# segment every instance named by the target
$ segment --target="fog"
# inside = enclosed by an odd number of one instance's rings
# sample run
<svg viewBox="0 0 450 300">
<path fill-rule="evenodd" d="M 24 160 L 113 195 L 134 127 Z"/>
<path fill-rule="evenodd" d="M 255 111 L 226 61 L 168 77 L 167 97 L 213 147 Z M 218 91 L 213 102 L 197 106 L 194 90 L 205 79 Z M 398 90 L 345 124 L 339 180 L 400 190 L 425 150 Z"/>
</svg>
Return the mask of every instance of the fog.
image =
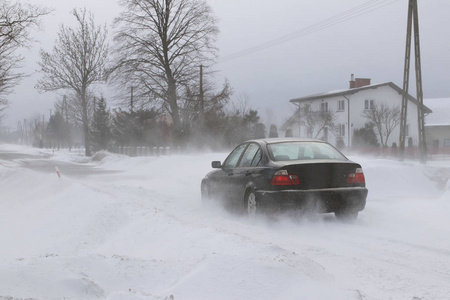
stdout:
<svg viewBox="0 0 450 300">
<path fill-rule="evenodd" d="M 450 161 L 429 161 L 426 166 L 413 161 L 402 162 L 374 157 L 349 156 L 362 165 L 369 191 L 366 209 L 362 211 L 354 224 L 339 223 L 332 214 L 314 215 L 298 219 L 285 217 L 249 219 L 226 211 L 219 206 L 203 207 L 200 197 L 200 181 L 211 169 L 211 160 L 224 160 L 227 154 L 206 152 L 153 157 L 129 157 L 105 153 L 95 159 L 87 158 L 76 152 L 43 150 L 11 145 L 0 145 L 1 154 L 16 152 L 15 160 L 0 159 L 0 239 L 2 243 L 0 250 L 0 298 L 19 299 L 259 299 L 447 299 L 450 292 L 450 220 L 448 216 L 450 205 L 450 187 L 447 183 L 450 173 Z M 36 156 L 19 158 L 16 153 Z M 54 166 L 58 166 L 61 177 L 55 172 Z"/>
<path fill-rule="evenodd" d="M 402 87 L 406 35 L 407 1 L 384 0 L 368 1 L 350 0 L 341 1 L 321 0 L 298 1 L 294 0 L 266 1 L 245 0 L 207 0 L 219 20 L 218 26 L 220 30 L 217 42 L 219 57 L 217 64 L 208 68 L 217 71 L 215 79 L 219 85 L 227 78 L 235 92 L 235 96 L 245 92 L 249 97 L 252 107 L 260 111 L 260 115 L 266 119 L 266 110 L 272 110 L 271 120 L 279 125 L 289 117 L 292 109 L 289 104 L 290 99 L 328 91 L 347 88 L 351 73 L 360 78 L 371 78 L 373 83 L 393 82 Z M 48 117 L 55 101 L 62 98 L 61 94 L 53 93 L 40 94 L 33 88 L 40 75 L 36 73 L 39 49 L 51 50 L 61 23 L 69 26 L 73 21 L 69 11 L 76 7 L 85 7 L 94 13 L 98 23 L 110 25 L 121 9 L 117 1 L 59 0 L 35 0 L 31 2 L 53 8 L 55 12 L 43 19 L 43 30 L 33 35 L 36 41 L 31 48 L 24 50 L 25 59 L 23 71 L 31 75 L 22 82 L 8 98 L 11 104 L 3 123 L 13 128 L 21 121 L 37 113 Z M 446 15 L 450 8 L 450 2 L 443 0 L 419 1 L 419 12 L 421 44 L 423 89 L 425 98 L 447 98 L 450 94 L 450 87 L 447 83 L 450 61 L 448 57 L 450 45 L 444 38 L 450 34 L 450 20 Z M 310 32 L 304 30 L 366 4 L 374 5 L 367 10 L 347 17 L 338 22 L 329 22 Z M 234 55 L 245 50 L 272 42 L 289 34 L 294 34 L 296 38 L 244 55 Z M 107 87 L 103 87 L 103 92 L 111 102 L 112 96 Z M 414 86 L 410 93 L 415 94 Z"/>
</svg>

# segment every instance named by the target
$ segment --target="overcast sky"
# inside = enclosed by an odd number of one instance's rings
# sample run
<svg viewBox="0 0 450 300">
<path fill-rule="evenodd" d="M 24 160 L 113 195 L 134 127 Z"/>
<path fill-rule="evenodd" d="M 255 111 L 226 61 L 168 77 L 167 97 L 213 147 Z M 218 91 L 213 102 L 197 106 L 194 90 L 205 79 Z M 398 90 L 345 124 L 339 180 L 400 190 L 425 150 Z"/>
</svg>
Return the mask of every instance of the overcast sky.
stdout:
<svg viewBox="0 0 450 300">
<path fill-rule="evenodd" d="M 266 118 L 271 110 L 275 115 L 269 119 L 279 125 L 288 117 L 291 110 L 290 99 L 323 92 L 348 88 L 351 73 L 356 77 L 371 78 L 373 83 L 392 82 L 402 87 L 406 32 L 408 0 L 269 0 L 207 0 L 219 21 L 220 32 L 217 44 L 221 57 L 216 65 L 210 68 L 218 71 L 216 80 L 219 86 L 226 77 L 233 88 L 235 97 L 245 94 L 249 97 L 251 106 L 259 111 L 262 118 Z M 450 19 L 450 0 L 419 0 L 419 16 L 424 98 L 450 98 Z M 85 7 L 94 13 L 97 22 L 109 25 L 122 8 L 113 0 L 30 0 L 54 9 L 53 14 L 44 18 L 44 30 L 34 35 L 39 42 L 26 52 L 25 71 L 30 73 L 37 70 L 38 52 L 40 48 L 50 51 L 54 43 L 60 22 L 73 25 L 74 19 L 69 12 L 74 8 Z M 9 97 L 11 104 L 4 124 L 15 127 L 17 122 L 38 113 L 48 117 L 54 102 L 60 95 L 53 93 L 40 94 L 33 88 L 40 74 L 34 74 L 23 81 Z M 245 55 L 234 54 L 269 42 L 275 45 Z M 277 40 L 290 34 L 293 36 L 282 43 Z M 414 80 L 414 64 L 412 64 L 411 79 Z M 415 97 L 415 89 L 409 92 Z"/>
</svg>

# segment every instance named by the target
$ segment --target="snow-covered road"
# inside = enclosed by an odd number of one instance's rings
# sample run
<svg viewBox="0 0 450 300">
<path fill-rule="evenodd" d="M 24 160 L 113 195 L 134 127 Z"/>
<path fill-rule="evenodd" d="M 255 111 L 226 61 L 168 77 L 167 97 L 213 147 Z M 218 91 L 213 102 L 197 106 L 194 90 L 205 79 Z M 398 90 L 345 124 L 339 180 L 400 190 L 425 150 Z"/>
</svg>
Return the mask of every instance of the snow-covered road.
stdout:
<svg viewBox="0 0 450 300">
<path fill-rule="evenodd" d="M 450 186 L 446 186 L 450 161 L 431 162 L 424 166 L 417 163 L 358 157 L 350 157 L 363 165 L 369 190 L 368 203 L 355 224 L 341 224 L 331 215 L 313 216 L 299 220 L 284 218 L 269 220 L 262 218 L 251 221 L 241 216 L 231 215 L 219 208 L 205 208 L 201 206 L 199 186 L 201 178 L 210 170 L 210 161 L 224 159 L 225 153 L 211 153 L 135 158 L 111 155 L 98 162 L 87 162 L 82 158 L 62 151 L 49 158 L 40 157 L 51 166 L 40 170 L 28 168 L 36 157 L 0 161 L 0 299 L 190 299 L 194 300 L 209 299 L 306 299 L 450 299 Z M 70 162 L 80 162 L 94 171 L 90 177 L 70 172 Z M 0 144 L 0 151 L 12 150 L 25 154 L 40 155 L 39 151 L 29 148 Z M 60 165 L 61 178 L 49 171 L 53 165 Z"/>
</svg>

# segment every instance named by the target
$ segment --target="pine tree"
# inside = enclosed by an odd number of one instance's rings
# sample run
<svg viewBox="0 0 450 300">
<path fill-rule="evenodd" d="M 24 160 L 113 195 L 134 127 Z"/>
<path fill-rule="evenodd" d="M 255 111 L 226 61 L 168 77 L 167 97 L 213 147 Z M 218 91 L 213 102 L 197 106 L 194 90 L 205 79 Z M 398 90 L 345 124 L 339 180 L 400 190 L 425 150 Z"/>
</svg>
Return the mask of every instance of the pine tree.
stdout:
<svg viewBox="0 0 450 300">
<path fill-rule="evenodd" d="M 285 137 L 293 137 L 293 132 L 291 128 L 288 128 L 285 133 Z"/>
<path fill-rule="evenodd" d="M 354 132 L 352 142 L 352 146 L 355 148 L 374 147 L 378 147 L 379 145 L 377 137 L 374 129 L 375 125 L 373 123 L 367 122 L 363 128 L 357 129 Z"/>
<path fill-rule="evenodd" d="M 264 124 L 262 123 L 256 123 L 254 129 L 254 138 L 257 139 L 261 139 L 265 138 L 265 133 L 266 129 Z"/>
<path fill-rule="evenodd" d="M 167 139 L 168 125 L 163 121 L 157 119 L 160 115 L 159 112 L 153 109 L 141 109 L 132 112 L 128 112 L 121 109 L 114 110 L 112 117 L 112 124 L 111 128 L 112 138 L 116 146 L 155 146 L 159 147 L 167 145 Z"/>
<path fill-rule="evenodd" d="M 56 111 L 55 114 L 50 117 L 47 127 L 46 134 L 46 138 L 48 146 L 55 147 L 59 150 L 64 141 L 66 141 L 68 136 L 69 136 L 68 132 L 68 128 L 69 128 L 67 123 L 64 119 L 62 114 L 58 111 Z"/>
<path fill-rule="evenodd" d="M 96 105 L 93 118 L 92 125 L 91 124 L 92 129 L 91 134 L 93 143 L 93 150 L 96 151 L 104 150 L 108 149 L 108 145 L 111 139 L 111 134 L 110 113 L 107 109 L 106 102 L 103 96 Z"/>
<path fill-rule="evenodd" d="M 270 138 L 277 138 L 278 136 L 278 130 L 276 125 L 275 124 L 271 124 L 270 128 L 269 137 Z"/>
</svg>

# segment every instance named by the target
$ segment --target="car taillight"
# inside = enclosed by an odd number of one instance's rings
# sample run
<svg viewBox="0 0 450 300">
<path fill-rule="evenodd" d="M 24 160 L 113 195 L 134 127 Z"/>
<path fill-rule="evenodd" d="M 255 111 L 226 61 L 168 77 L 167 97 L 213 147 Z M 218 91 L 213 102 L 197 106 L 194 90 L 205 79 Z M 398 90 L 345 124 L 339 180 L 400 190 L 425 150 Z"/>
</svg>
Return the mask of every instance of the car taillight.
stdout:
<svg viewBox="0 0 450 300">
<path fill-rule="evenodd" d="M 272 185 L 298 185 L 300 184 L 300 180 L 298 176 L 299 175 L 289 175 L 289 173 L 285 170 L 278 170 L 274 175 L 271 182 Z"/>
<path fill-rule="evenodd" d="M 353 173 L 349 173 L 347 177 L 347 183 L 365 183 L 365 179 L 364 174 L 362 170 L 362 168 L 357 168 L 355 172 Z"/>
</svg>

